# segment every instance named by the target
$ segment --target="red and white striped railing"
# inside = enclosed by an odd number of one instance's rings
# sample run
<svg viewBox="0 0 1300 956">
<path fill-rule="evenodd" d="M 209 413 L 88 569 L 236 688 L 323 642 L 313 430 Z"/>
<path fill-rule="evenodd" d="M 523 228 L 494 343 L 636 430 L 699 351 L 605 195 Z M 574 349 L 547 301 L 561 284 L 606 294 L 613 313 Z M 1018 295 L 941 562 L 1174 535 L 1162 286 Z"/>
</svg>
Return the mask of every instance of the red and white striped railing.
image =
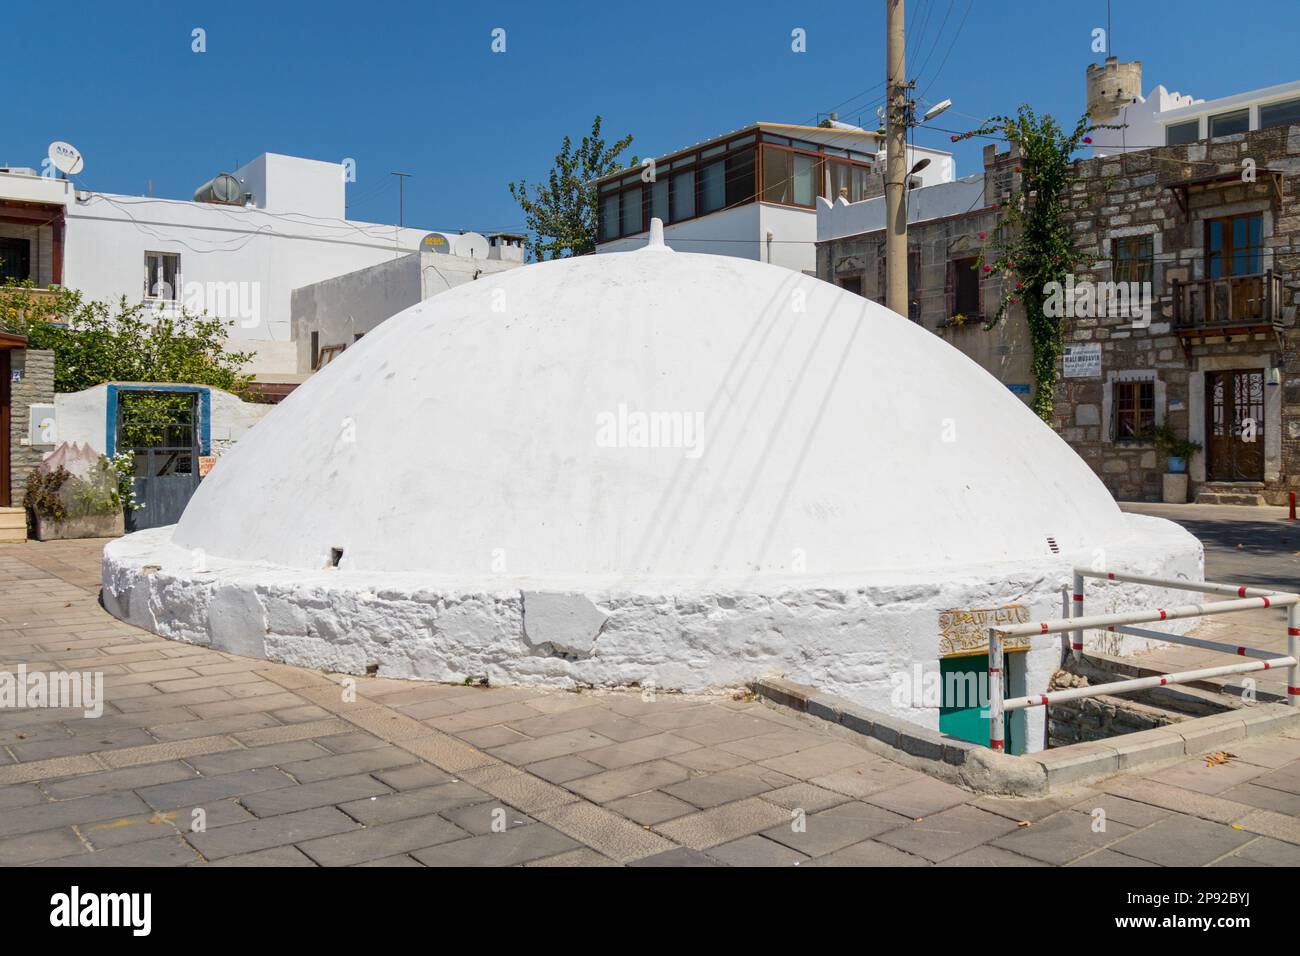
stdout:
<svg viewBox="0 0 1300 956">
<path fill-rule="evenodd" d="M 1228 675 L 1288 667 L 1287 694 L 1291 706 L 1300 706 L 1300 595 L 1268 589 L 1211 582 L 1193 582 L 1113 572 L 1100 572 L 1075 568 L 1070 616 L 1058 620 L 1034 622 L 989 629 L 989 688 L 990 748 L 1004 750 L 1004 716 L 1008 711 L 1107 694 L 1116 694 Z M 1101 629 L 1224 652 L 1259 660 L 1006 699 L 1003 695 L 1004 638 L 1056 633 L 1069 634 L 1070 650 L 1077 661 L 1082 655 L 1084 629 Z M 1270 607 L 1287 607 L 1287 656 L 1272 651 L 1204 640 L 1136 627 L 1144 623 L 1209 616 Z M 1090 577 L 1110 581 L 1236 597 L 1232 600 L 1098 615 L 1084 615 L 1084 579 Z"/>
</svg>

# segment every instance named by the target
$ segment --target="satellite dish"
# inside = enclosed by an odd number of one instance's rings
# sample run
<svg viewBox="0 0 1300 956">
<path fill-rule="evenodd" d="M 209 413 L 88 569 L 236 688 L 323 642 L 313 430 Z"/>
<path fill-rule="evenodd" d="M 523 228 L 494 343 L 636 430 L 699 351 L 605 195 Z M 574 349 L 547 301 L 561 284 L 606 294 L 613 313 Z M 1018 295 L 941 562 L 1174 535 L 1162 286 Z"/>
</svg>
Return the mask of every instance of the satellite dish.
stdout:
<svg viewBox="0 0 1300 956">
<path fill-rule="evenodd" d="M 68 143 L 57 141 L 50 144 L 48 148 L 48 156 L 51 163 L 58 170 L 66 175 L 75 175 L 83 169 L 84 165 L 83 157 L 75 147 Z"/>
</svg>

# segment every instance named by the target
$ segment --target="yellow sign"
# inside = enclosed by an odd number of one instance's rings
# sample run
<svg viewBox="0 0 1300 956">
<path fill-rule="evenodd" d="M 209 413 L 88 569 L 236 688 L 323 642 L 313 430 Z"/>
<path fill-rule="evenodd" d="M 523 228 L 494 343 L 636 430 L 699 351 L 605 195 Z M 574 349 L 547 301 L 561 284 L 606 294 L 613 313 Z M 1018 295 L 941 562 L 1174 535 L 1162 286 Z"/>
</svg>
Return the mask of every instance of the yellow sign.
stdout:
<svg viewBox="0 0 1300 956">
<path fill-rule="evenodd" d="M 993 627 L 1002 627 L 1025 623 L 1030 620 L 1029 610 L 1021 604 L 1009 604 L 998 608 L 978 609 L 949 609 L 940 612 L 939 623 L 941 634 L 939 652 L 942 657 L 988 652 L 988 628 Z M 1021 650 L 1030 648 L 1030 636 L 1005 638 L 1003 645 L 1005 650 Z"/>
</svg>

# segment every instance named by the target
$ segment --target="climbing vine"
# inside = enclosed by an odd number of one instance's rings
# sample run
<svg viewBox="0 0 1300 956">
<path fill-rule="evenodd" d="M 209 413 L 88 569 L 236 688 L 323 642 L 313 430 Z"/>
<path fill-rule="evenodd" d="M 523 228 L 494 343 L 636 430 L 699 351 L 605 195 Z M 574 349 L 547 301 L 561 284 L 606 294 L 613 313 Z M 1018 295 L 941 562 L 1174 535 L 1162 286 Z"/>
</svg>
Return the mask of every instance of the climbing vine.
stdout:
<svg viewBox="0 0 1300 956">
<path fill-rule="evenodd" d="M 1015 149 L 1014 172 L 1020 174 L 1019 189 L 1004 207 L 995 205 L 1000 214 L 988 247 L 980 255 L 981 280 L 1004 279 L 1000 303 L 985 327 L 990 329 L 1005 318 L 1008 309 L 1022 300 L 1029 328 L 1032 350 L 1032 370 L 1037 388 L 1032 407 L 1050 425 L 1064 337 L 1060 316 L 1048 315 L 1045 306 L 1053 282 L 1063 284 L 1077 263 L 1093 259 L 1078 248 L 1070 224 L 1066 219 L 1074 177 L 1071 156 L 1080 145 L 1090 143 L 1093 130 L 1113 127 L 1094 124 L 1086 113 L 1069 134 L 1049 115 L 1037 116 L 1029 106 L 1023 104 L 1014 117 L 996 116 L 980 127 L 953 140 L 978 136 L 1003 136 Z"/>
</svg>

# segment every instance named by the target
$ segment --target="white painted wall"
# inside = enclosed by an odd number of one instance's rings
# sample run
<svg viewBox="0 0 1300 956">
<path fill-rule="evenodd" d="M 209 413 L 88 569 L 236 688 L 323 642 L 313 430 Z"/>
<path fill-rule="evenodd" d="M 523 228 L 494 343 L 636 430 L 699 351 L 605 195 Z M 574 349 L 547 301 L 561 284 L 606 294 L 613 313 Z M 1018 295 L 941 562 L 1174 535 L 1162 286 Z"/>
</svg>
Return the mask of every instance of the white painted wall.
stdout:
<svg viewBox="0 0 1300 956">
<path fill-rule="evenodd" d="M 107 384 L 101 384 L 78 392 L 55 394 L 56 441 L 88 444 L 102 455 L 107 449 Z M 248 430 L 272 409 L 272 405 L 245 402 L 233 394 L 212 386 L 194 386 L 208 389 L 210 397 L 212 454 L 219 455 L 246 434 Z"/>
<path fill-rule="evenodd" d="M 908 197 L 908 222 L 914 223 L 961 214 L 983 206 L 984 179 L 982 173 L 954 181 L 910 190 Z M 850 204 L 842 199 L 831 202 L 823 198 L 818 199 L 816 213 L 816 240 L 820 242 L 857 235 L 884 229 L 887 221 L 885 197 L 880 196 Z"/>
</svg>

